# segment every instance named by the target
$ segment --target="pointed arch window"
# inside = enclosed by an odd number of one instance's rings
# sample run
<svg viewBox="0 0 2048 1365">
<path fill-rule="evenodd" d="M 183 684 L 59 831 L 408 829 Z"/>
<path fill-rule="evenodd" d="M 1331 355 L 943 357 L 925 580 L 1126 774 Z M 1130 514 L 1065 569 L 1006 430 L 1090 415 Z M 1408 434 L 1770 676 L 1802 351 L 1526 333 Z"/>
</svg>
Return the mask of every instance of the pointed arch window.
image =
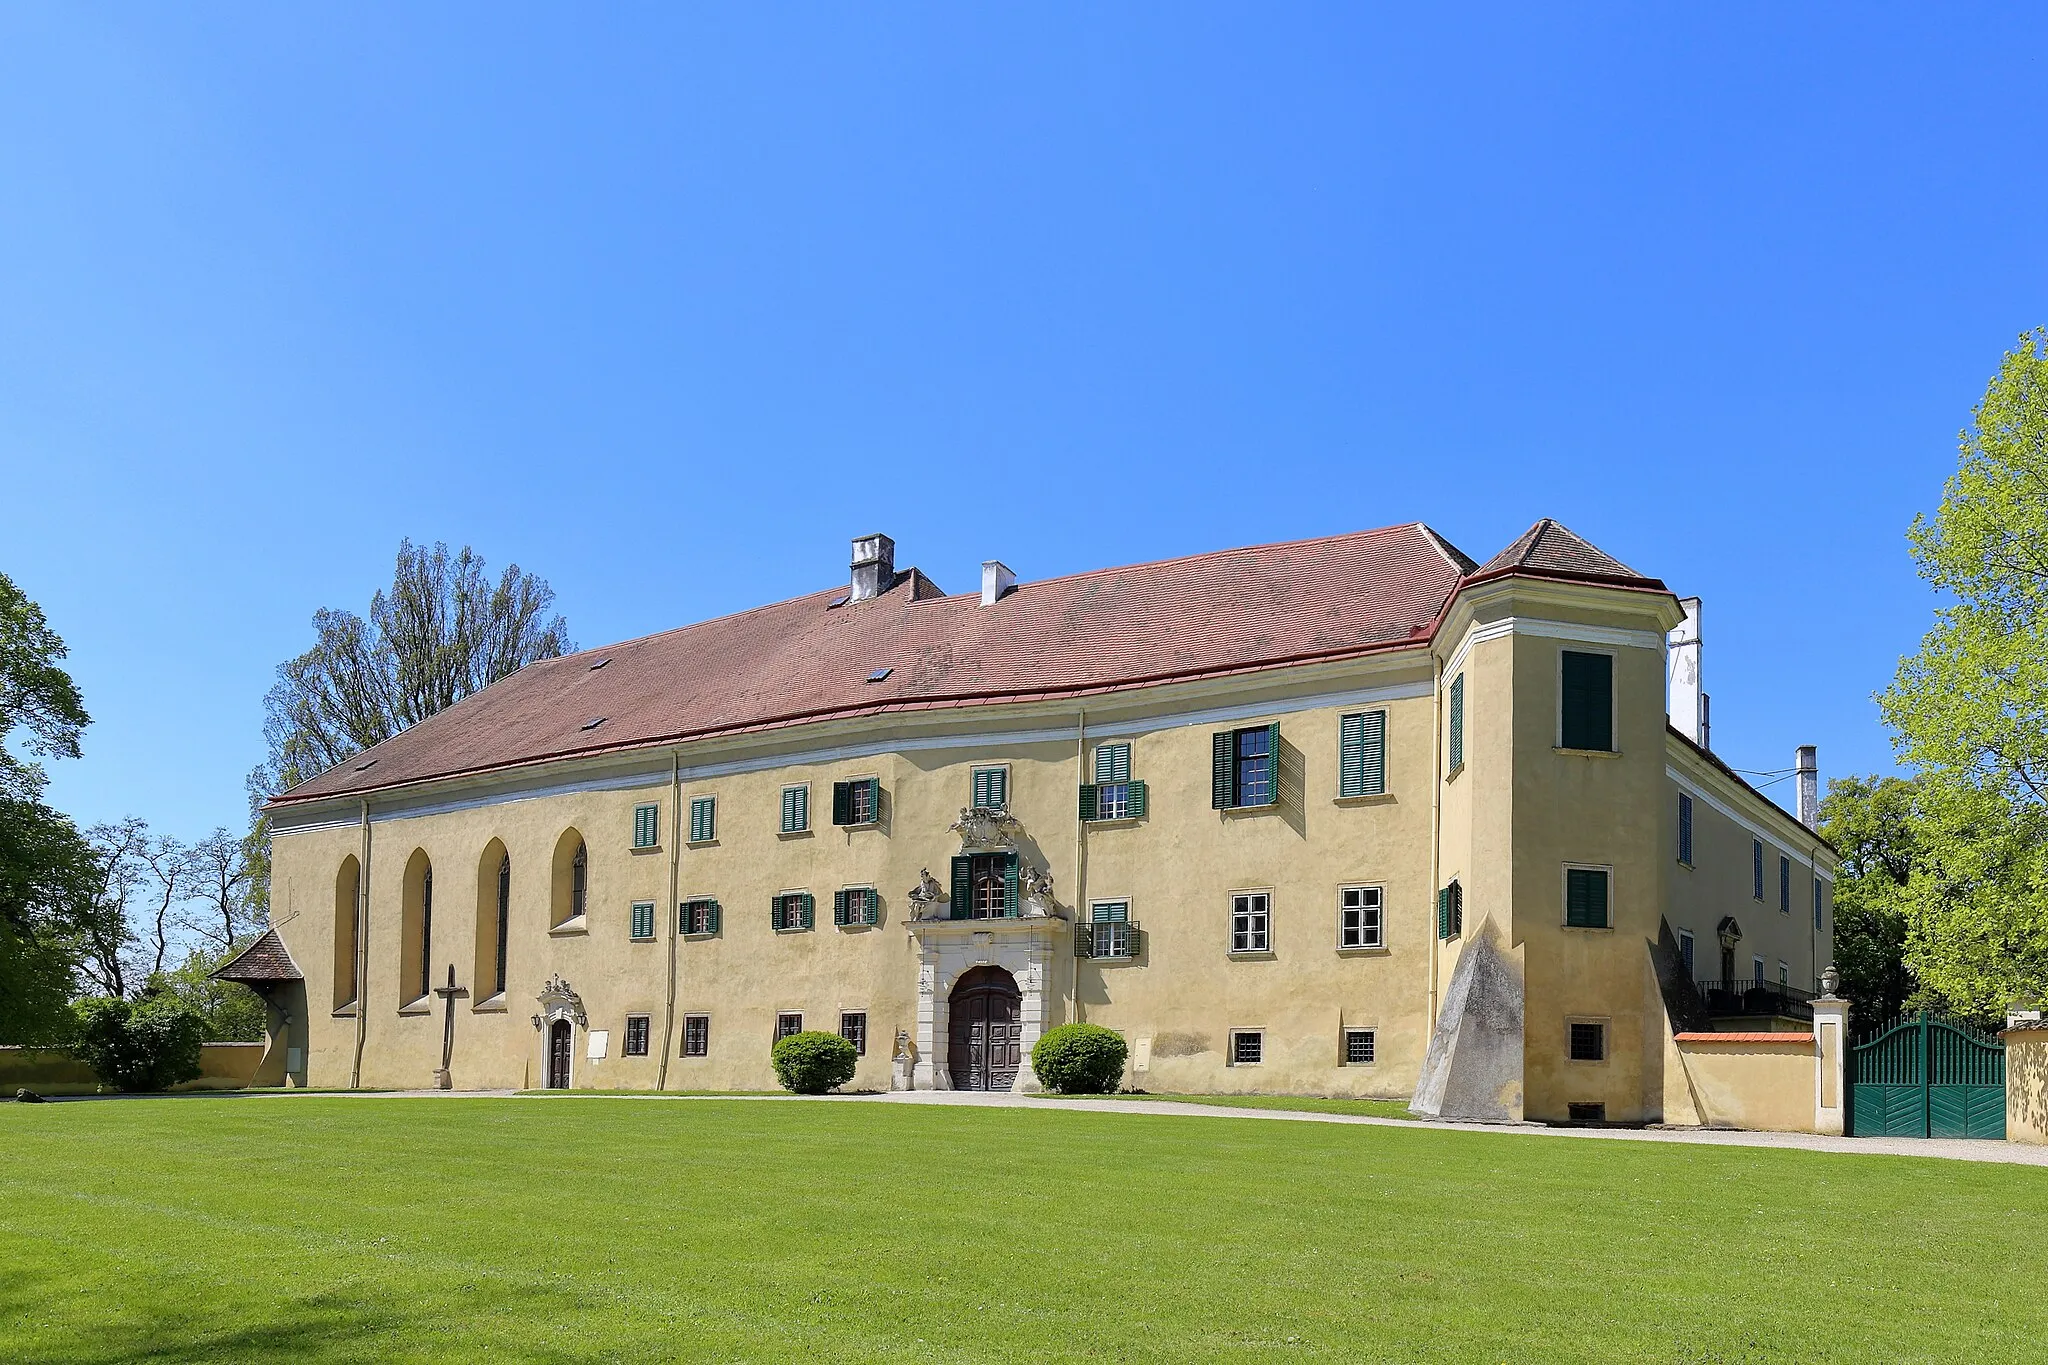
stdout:
<svg viewBox="0 0 2048 1365">
<path fill-rule="evenodd" d="M 508 853 L 500 863 L 497 890 L 497 925 L 495 963 L 494 994 L 502 995 L 507 987 L 507 950 L 509 923 L 511 877 L 511 865 Z"/>
<path fill-rule="evenodd" d="M 570 910 L 571 919 L 581 917 L 586 913 L 587 899 L 587 846 L 580 841 L 571 862 Z"/>
</svg>

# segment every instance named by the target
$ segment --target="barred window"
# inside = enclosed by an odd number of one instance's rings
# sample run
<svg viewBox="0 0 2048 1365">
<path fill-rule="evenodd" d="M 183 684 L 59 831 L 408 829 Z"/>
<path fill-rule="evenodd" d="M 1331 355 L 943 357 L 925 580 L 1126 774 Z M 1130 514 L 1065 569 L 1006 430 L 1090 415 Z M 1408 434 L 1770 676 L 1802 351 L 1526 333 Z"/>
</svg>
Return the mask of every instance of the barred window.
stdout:
<svg viewBox="0 0 2048 1365">
<path fill-rule="evenodd" d="M 1372 1065 L 1375 1061 L 1376 1039 L 1375 1031 L 1370 1029 L 1346 1029 L 1344 1037 L 1346 1065 Z"/>
<path fill-rule="evenodd" d="M 1263 1043 L 1262 1031 L 1233 1031 L 1231 1038 L 1231 1060 L 1234 1065 L 1247 1065 L 1258 1064 L 1262 1061 Z"/>
</svg>

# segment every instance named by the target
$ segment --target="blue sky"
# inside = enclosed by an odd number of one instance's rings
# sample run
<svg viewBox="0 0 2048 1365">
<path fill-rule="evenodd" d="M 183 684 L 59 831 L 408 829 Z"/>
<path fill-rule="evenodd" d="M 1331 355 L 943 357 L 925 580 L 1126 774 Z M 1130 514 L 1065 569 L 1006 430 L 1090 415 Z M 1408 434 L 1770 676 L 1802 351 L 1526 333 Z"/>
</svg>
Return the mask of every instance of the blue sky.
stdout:
<svg viewBox="0 0 2048 1365">
<path fill-rule="evenodd" d="M 364 607 L 403 537 L 468 544 L 549 578 L 579 644 L 596 645 L 823 587 L 844 577 L 849 536 L 876 529 L 954 592 L 997 556 L 1026 577 L 1422 519 L 1481 559 L 1545 514 L 1705 604 L 1716 748 L 1742 768 L 1784 768 L 1796 743 L 1819 743 L 1824 776 L 1890 765 L 1872 696 L 1930 620 L 1902 533 L 1953 467 L 1955 434 L 2018 331 L 2048 320 L 2038 106 L 2048 13 L 2021 7 L 1124 6 L 90 6 L 3 4 L 0 25 L 0 566 L 47 609 L 95 717 L 83 760 L 55 767 L 53 799 L 86 822 L 134 813 L 185 836 L 239 822 L 274 666 L 307 645 L 316 607 Z"/>
</svg>

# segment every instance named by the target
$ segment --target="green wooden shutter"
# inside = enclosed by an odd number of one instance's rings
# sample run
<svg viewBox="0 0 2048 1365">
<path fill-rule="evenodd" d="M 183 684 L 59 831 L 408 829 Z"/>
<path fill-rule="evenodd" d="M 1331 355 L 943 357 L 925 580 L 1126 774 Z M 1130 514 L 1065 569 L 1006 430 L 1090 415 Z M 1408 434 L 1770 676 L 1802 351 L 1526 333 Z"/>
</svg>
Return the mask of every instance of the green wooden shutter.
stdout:
<svg viewBox="0 0 2048 1365">
<path fill-rule="evenodd" d="M 636 939 L 652 938 L 654 934 L 654 907 L 652 903 L 634 903 L 631 908 L 631 936 Z"/>
<path fill-rule="evenodd" d="M 1132 781 L 1127 784 L 1129 817 L 1135 819 L 1146 816 L 1147 802 L 1147 789 L 1144 781 Z"/>
<path fill-rule="evenodd" d="M 1278 804 L 1280 800 L 1281 766 L 1281 750 L 1280 727 L 1278 721 L 1267 725 L 1270 777 L 1268 789 L 1269 795 L 1268 805 Z"/>
<path fill-rule="evenodd" d="M 1018 855 L 1014 853 L 1004 854 L 1005 917 L 1016 917 L 1020 914 L 1019 901 L 1019 870 Z"/>
<path fill-rule="evenodd" d="M 715 836 L 715 797 L 698 797 L 692 799 L 690 807 L 690 842 L 695 843 L 711 842 Z"/>
<path fill-rule="evenodd" d="M 1233 756 L 1234 731 L 1223 731 L 1212 734 L 1212 809 L 1228 809 L 1234 805 Z"/>
<path fill-rule="evenodd" d="M 1601 869 L 1567 869 L 1566 924 L 1573 927 L 1602 928 L 1608 927 L 1607 873 Z"/>
<path fill-rule="evenodd" d="M 988 809 L 1002 809 L 1006 807 L 1007 770 L 1000 768 L 983 768 L 972 771 L 972 806 Z"/>
<path fill-rule="evenodd" d="M 833 922 L 835 926 L 843 926 L 849 924 L 848 903 L 848 892 L 843 889 L 834 892 L 833 913 Z"/>
<path fill-rule="evenodd" d="M 807 800 L 808 786 L 785 787 L 782 794 L 781 829 L 783 833 L 803 832 L 808 826 Z"/>
<path fill-rule="evenodd" d="M 1364 714 L 1343 715 L 1340 722 L 1340 797 L 1354 797 L 1366 794 L 1364 774 Z"/>
<path fill-rule="evenodd" d="M 811 893 L 806 892 L 801 894 L 801 922 L 804 929 L 809 930 L 814 928 L 814 898 Z"/>
<path fill-rule="evenodd" d="M 722 914 L 721 906 L 715 899 L 709 902 L 709 912 L 707 926 L 707 933 L 714 935 L 720 933 Z"/>
<path fill-rule="evenodd" d="M 1612 680 L 1613 656 L 1567 650 L 1562 652 L 1561 671 L 1563 693 L 1560 744 L 1564 748 L 1597 751 L 1612 751 Z"/>
<path fill-rule="evenodd" d="M 1362 718 L 1364 795 L 1383 795 L 1386 788 L 1385 763 L 1386 739 L 1386 711 L 1365 712 Z"/>
<path fill-rule="evenodd" d="M 862 779 L 868 791 L 868 823 L 879 823 L 881 815 L 879 778 Z"/>
<path fill-rule="evenodd" d="M 852 783 L 843 781 L 833 783 L 832 808 L 831 820 L 836 827 L 851 824 L 851 791 Z"/>
<path fill-rule="evenodd" d="M 1091 821 L 1097 819 L 1097 795 L 1098 789 L 1096 784 L 1083 784 L 1079 789 L 1079 818 L 1084 821 Z"/>
<path fill-rule="evenodd" d="M 1440 940 L 1447 940 L 1450 935 L 1450 890 L 1447 886 L 1437 892 L 1437 932 Z"/>
<path fill-rule="evenodd" d="M 783 928 L 782 905 L 783 899 L 780 894 L 771 895 L 771 930 L 779 931 Z"/>
<path fill-rule="evenodd" d="M 633 844 L 636 848 L 654 847 L 658 842 L 658 805 L 642 804 L 636 806 L 634 811 Z"/>
<path fill-rule="evenodd" d="M 1449 765 L 1450 771 L 1455 771 L 1464 764 L 1464 678 L 1461 672 L 1452 681 L 1450 689 L 1448 731 Z"/>
<path fill-rule="evenodd" d="M 1126 743 L 1099 745 L 1095 752 L 1095 784 L 1102 785 L 1126 782 L 1130 780 L 1130 745 Z"/>
<path fill-rule="evenodd" d="M 879 924 L 879 893 L 877 889 L 869 888 L 863 891 L 861 898 L 862 921 L 869 926 Z"/>
<path fill-rule="evenodd" d="M 972 889 L 971 855 L 959 855 L 951 859 L 951 896 L 950 919 L 964 919 L 970 917 Z"/>
</svg>

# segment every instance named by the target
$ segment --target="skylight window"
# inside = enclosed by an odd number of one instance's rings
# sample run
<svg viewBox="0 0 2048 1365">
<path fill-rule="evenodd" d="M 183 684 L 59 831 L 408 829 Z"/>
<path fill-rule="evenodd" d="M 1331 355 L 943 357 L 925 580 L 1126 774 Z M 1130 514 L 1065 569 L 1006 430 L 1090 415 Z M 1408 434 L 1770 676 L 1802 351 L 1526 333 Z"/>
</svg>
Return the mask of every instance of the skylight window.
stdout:
<svg viewBox="0 0 2048 1365">
<path fill-rule="evenodd" d="M 372 757 L 363 762 L 356 765 L 354 770 L 360 772 L 367 770 L 378 762 L 378 758 Z"/>
<path fill-rule="evenodd" d="M 612 661 L 610 655 L 597 660 L 589 665 L 589 671 L 595 671 L 606 666 Z"/>
<path fill-rule="evenodd" d="M 580 728 L 585 731 L 593 730 L 605 723 L 606 717 L 599 716 L 587 720 Z"/>
<path fill-rule="evenodd" d="M 890 667 L 884 667 L 874 670 L 865 680 L 870 683 L 876 683 L 887 679 L 894 670 Z"/>
<path fill-rule="evenodd" d="M 828 604 L 828 610 L 837 608 L 845 605 L 850 599 L 850 594 L 846 594 L 838 597 Z"/>
</svg>

